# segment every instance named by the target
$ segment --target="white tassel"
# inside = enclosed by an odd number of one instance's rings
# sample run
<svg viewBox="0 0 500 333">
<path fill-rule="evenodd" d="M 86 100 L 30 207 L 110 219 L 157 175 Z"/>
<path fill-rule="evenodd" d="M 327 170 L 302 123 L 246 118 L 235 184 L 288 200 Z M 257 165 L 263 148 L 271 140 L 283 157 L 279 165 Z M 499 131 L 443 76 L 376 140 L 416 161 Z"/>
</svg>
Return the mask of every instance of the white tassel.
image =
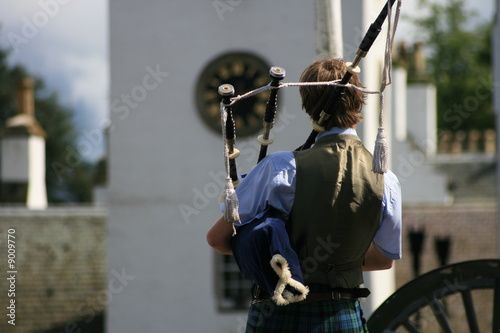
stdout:
<svg viewBox="0 0 500 333">
<path fill-rule="evenodd" d="M 226 184 L 224 191 L 223 189 L 224 203 L 224 218 L 227 223 L 232 223 L 234 231 L 233 236 L 235 233 L 234 223 L 240 222 L 239 213 L 238 214 L 239 203 L 237 195 L 233 185 L 230 179 Z"/>
<path fill-rule="evenodd" d="M 221 118 L 221 122 L 222 134 L 224 145 L 224 160 L 226 175 L 226 183 L 224 188 L 221 194 L 221 199 L 224 203 L 224 217 L 226 222 L 232 224 L 233 230 L 233 236 L 236 235 L 236 229 L 234 223 L 240 222 L 239 211 L 238 213 L 239 203 L 238 198 L 232 181 L 230 175 L 229 156 L 225 130 L 225 124 L 227 119 L 227 115 L 225 111 L 222 103 L 220 104 Z"/>
<path fill-rule="evenodd" d="M 375 145 L 372 163 L 372 171 L 378 174 L 383 174 L 387 172 L 388 168 L 388 146 L 383 127 L 379 127 Z"/>
<path fill-rule="evenodd" d="M 372 165 L 372 171 L 378 174 L 385 174 L 388 170 L 388 160 L 389 156 L 388 147 L 388 143 L 385 137 L 383 117 L 384 111 L 384 88 L 392 83 L 391 73 L 392 65 L 392 47 L 397 25 L 399 20 L 401 5 L 401 0 L 398 0 L 398 3 L 393 28 L 391 23 L 392 11 L 391 6 L 389 6 L 388 19 L 387 24 L 388 24 L 386 41 L 384 63 L 380 93 L 379 127 L 374 150 Z"/>
</svg>

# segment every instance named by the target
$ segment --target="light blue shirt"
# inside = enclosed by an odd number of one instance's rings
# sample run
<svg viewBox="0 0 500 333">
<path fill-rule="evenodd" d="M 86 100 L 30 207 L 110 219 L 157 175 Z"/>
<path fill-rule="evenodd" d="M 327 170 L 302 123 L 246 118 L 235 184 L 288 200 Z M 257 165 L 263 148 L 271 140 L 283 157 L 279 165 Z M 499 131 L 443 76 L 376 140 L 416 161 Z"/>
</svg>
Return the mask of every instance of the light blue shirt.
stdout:
<svg viewBox="0 0 500 333">
<path fill-rule="evenodd" d="M 283 152 L 270 154 L 253 168 L 240 183 L 236 190 L 239 201 L 239 213 L 241 225 L 251 222 L 254 218 L 260 218 L 272 207 L 281 212 L 286 220 L 289 216 L 294 203 L 296 182 L 296 164 L 293 152 Z M 402 258 L 401 237 L 401 191 L 398 178 L 389 170 L 384 176 L 384 190 L 382 204 L 381 221 L 373 242 L 382 254 L 388 258 L 396 260 Z M 329 131 L 320 133 L 317 138 L 327 135 L 340 133 L 358 135 L 353 128 L 333 128 Z"/>
</svg>

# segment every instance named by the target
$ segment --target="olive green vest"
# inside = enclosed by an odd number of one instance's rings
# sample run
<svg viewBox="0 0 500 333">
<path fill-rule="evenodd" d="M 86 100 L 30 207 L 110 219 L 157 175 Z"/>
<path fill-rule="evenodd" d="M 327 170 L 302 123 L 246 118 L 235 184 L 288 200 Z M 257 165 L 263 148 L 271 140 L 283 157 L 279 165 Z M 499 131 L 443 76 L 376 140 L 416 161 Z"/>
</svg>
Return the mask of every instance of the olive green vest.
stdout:
<svg viewBox="0 0 500 333">
<path fill-rule="evenodd" d="M 290 220 L 287 227 L 292 245 L 298 255 L 306 284 L 318 283 L 340 288 L 354 288 L 363 283 L 362 266 L 365 254 L 379 226 L 384 183 L 383 175 L 378 175 L 371 171 L 372 156 L 362 144 L 358 136 L 347 134 L 332 134 L 320 138 L 311 149 L 294 153 L 297 167 L 296 194 Z"/>
</svg>

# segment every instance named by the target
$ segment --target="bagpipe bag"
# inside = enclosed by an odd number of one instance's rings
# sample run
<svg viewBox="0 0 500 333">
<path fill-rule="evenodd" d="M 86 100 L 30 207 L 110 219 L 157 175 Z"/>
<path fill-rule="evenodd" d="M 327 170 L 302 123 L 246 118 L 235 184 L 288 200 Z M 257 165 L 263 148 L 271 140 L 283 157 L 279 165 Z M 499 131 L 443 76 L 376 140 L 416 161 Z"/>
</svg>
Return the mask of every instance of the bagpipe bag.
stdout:
<svg viewBox="0 0 500 333">
<path fill-rule="evenodd" d="M 255 219 L 239 228 L 232 240 L 233 255 L 243 277 L 252 280 L 279 305 L 284 305 L 303 300 L 307 295 L 309 289 L 305 286 L 298 257 L 291 245 L 286 228 L 284 220 L 277 211 L 269 210 L 263 217 Z"/>
</svg>

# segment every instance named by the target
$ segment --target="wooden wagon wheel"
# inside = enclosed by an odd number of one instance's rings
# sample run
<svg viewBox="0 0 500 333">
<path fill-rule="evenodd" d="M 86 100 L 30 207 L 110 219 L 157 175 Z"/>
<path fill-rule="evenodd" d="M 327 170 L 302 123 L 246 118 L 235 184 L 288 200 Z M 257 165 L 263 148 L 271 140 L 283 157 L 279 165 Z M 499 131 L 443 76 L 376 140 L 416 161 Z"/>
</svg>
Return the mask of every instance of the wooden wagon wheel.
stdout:
<svg viewBox="0 0 500 333">
<path fill-rule="evenodd" d="M 430 331 L 427 327 L 434 324 L 438 332 L 453 333 L 460 329 L 463 331 L 464 326 L 468 325 L 468 332 L 475 333 L 480 332 L 481 323 L 478 319 L 478 313 L 473 296 L 475 292 L 489 289 L 492 295 L 490 300 L 492 304 L 490 308 L 491 327 L 488 332 L 500 333 L 500 260 L 492 260 L 469 261 L 448 265 L 427 273 L 406 284 L 395 292 L 372 314 L 367 323 L 370 333 L 386 333 L 399 332 L 422 333 Z M 454 306 L 458 304 L 464 308 L 464 315 L 459 318 L 450 318 L 448 314 L 449 299 L 454 299 Z M 454 319 L 458 319 L 462 323 L 456 324 Z M 421 315 L 425 310 L 425 316 Z"/>
</svg>

